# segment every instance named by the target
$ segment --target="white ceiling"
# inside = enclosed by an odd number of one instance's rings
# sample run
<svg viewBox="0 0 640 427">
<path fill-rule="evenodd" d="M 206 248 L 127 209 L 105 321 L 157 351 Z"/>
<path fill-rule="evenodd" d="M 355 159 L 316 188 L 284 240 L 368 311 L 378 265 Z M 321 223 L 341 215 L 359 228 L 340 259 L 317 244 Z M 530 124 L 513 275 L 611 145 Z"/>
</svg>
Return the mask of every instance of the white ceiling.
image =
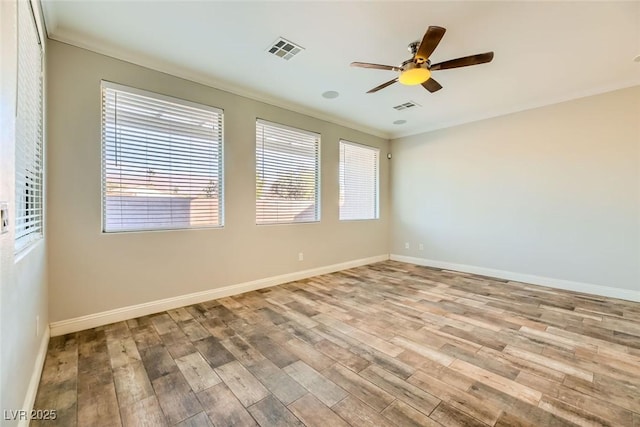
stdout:
<svg viewBox="0 0 640 427">
<path fill-rule="evenodd" d="M 386 137 L 403 136 L 630 86 L 640 84 L 640 63 L 632 61 L 640 52 L 640 2 L 398 2 L 340 2 L 96 1 L 43 1 L 45 21 L 49 37 L 230 91 Z M 349 62 L 358 61 L 397 65 L 410 56 L 406 48 L 409 42 L 420 39 L 429 25 L 443 26 L 448 30 L 431 59 L 435 62 L 492 50 L 496 55 L 492 63 L 459 69 L 433 72 L 433 77 L 445 87 L 433 95 L 419 86 L 408 87 L 396 84 L 374 94 L 365 94 L 367 90 L 395 77 L 395 72 L 352 68 Z M 306 49 L 288 62 L 265 52 L 280 35 Z M 396 112 L 392 107 L 410 100 L 422 107 Z M 329 90 L 339 91 L 340 96 L 332 101 L 320 95 Z M 403 125 L 393 125 L 399 118 L 408 121 Z"/>
</svg>

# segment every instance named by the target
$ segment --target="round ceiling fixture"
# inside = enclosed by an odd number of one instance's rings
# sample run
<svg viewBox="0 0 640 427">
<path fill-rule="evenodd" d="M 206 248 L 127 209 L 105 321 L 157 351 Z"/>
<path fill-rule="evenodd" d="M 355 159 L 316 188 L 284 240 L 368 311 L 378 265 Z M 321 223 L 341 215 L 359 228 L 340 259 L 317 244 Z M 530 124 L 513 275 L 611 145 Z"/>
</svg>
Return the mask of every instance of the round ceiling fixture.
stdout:
<svg viewBox="0 0 640 427">
<path fill-rule="evenodd" d="M 637 55 L 634 59 L 633 58 L 634 62 L 639 62 L 640 64 L 640 55 Z"/>
<path fill-rule="evenodd" d="M 396 120 L 392 123 L 396 125 L 401 125 L 406 123 L 408 121 L 404 120 Z"/>
<path fill-rule="evenodd" d="M 334 99 L 338 97 L 339 96 L 339 92 L 335 91 L 327 91 L 323 93 L 322 92 L 322 97 L 326 98 L 327 99 Z"/>
<path fill-rule="evenodd" d="M 403 68 L 403 70 L 399 76 L 399 83 L 406 85 L 416 85 L 421 84 L 429 80 L 431 74 L 429 69 L 413 62 L 408 62 Z"/>
</svg>

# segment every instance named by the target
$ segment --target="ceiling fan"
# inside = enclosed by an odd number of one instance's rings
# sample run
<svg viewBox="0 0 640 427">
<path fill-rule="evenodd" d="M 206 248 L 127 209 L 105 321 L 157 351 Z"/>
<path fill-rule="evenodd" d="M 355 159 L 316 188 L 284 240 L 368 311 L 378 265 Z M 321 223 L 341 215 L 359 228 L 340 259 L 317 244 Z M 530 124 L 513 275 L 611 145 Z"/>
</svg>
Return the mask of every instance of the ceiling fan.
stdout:
<svg viewBox="0 0 640 427">
<path fill-rule="evenodd" d="M 399 76 L 368 91 L 367 93 L 373 93 L 378 91 L 397 82 L 406 85 L 416 85 L 420 84 L 427 90 L 432 93 L 442 89 L 441 85 L 431 77 L 431 71 L 442 70 L 463 67 L 491 62 L 494 56 L 494 52 L 489 52 L 463 57 L 442 62 L 435 64 L 431 64 L 430 57 L 438 45 L 445 33 L 447 29 L 437 26 L 430 26 L 427 30 L 421 42 L 417 41 L 409 44 L 408 48 L 413 58 L 404 61 L 400 67 L 386 65 L 358 62 L 352 62 L 350 66 L 400 72 Z"/>
</svg>

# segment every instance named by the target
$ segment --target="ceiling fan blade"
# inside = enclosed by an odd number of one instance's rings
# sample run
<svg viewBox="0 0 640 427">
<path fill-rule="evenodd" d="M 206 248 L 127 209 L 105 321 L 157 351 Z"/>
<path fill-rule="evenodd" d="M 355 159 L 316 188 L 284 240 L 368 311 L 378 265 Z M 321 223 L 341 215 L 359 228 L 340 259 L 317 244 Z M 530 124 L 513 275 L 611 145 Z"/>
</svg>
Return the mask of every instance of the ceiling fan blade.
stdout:
<svg viewBox="0 0 640 427">
<path fill-rule="evenodd" d="M 432 70 L 440 70 L 463 67 L 491 62 L 494 56 L 494 52 L 488 52 L 469 56 L 446 61 L 433 65 L 429 68 Z"/>
<path fill-rule="evenodd" d="M 394 71 L 401 71 L 401 68 L 395 66 L 376 64 L 370 63 L 356 62 L 352 62 L 350 65 L 354 67 L 359 67 L 363 68 L 376 69 Z"/>
<path fill-rule="evenodd" d="M 437 81 L 435 81 L 432 77 L 425 82 L 421 85 L 427 90 L 432 93 L 433 93 L 443 88 L 442 87 Z"/>
<path fill-rule="evenodd" d="M 447 29 L 441 27 L 435 26 L 430 26 L 426 32 L 420 44 L 414 57 L 426 61 L 430 56 L 436 48 L 444 35 Z"/>
<path fill-rule="evenodd" d="M 395 78 L 378 86 L 368 91 L 367 93 L 373 93 L 378 91 L 391 85 L 392 84 L 397 82 L 399 78 Z"/>
</svg>

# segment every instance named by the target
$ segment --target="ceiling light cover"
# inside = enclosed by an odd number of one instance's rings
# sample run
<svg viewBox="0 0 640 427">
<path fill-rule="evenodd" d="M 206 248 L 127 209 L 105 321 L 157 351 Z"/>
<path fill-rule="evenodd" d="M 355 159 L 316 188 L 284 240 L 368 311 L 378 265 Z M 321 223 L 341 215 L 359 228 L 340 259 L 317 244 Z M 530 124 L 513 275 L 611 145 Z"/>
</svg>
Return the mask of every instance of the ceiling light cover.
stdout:
<svg viewBox="0 0 640 427">
<path fill-rule="evenodd" d="M 406 85 L 416 85 L 421 84 L 428 80 L 431 74 L 429 70 L 425 68 L 416 67 L 407 69 L 400 74 L 399 79 L 399 83 Z"/>
</svg>

